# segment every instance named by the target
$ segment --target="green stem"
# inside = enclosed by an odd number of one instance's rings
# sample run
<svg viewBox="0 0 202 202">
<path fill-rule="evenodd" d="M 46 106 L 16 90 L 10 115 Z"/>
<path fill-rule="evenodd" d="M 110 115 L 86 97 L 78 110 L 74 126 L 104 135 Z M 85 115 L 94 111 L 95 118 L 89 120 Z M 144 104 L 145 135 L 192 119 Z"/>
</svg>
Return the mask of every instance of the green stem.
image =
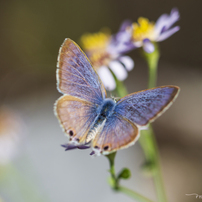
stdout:
<svg viewBox="0 0 202 202">
<path fill-rule="evenodd" d="M 136 200 L 137 200 L 140 202 L 152 202 L 152 201 L 143 196 L 136 192 L 125 187 L 119 185 L 119 180 L 120 180 L 119 175 L 116 176 L 114 160 L 115 161 L 116 152 L 115 152 L 105 156 L 108 158 L 110 166 L 110 170 L 109 171 L 111 175 L 110 182 L 111 187 L 116 191 L 121 192 Z M 115 79 L 116 83 L 116 91 L 118 95 L 118 96 L 122 97 L 128 94 L 127 90 L 124 85 L 123 82 L 119 81 L 112 72 L 113 75 Z"/>
<path fill-rule="evenodd" d="M 157 197 L 159 202 L 167 202 L 166 194 L 165 192 L 160 163 L 158 148 L 154 134 L 151 125 L 150 125 L 148 130 L 142 131 L 141 132 L 141 136 L 139 140 L 140 143 L 145 155 L 146 159 L 146 165 L 148 170 L 149 167 L 149 170 L 152 174 L 154 181 L 154 182 L 156 189 Z M 149 69 L 149 77 L 148 88 L 153 88 L 156 86 L 157 72 L 158 63 L 160 55 L 159 50 L 157 44 L 153 44 L 155 45 L 155 51 L 152 53 L 148 53 L 144 52 L 144 55 L 148 65 Z"/>
<path fill-rule="evenodd" d="M 120 180 L 117 175 L 116 177 L 115 169 L 114 160 L 115 160 L 116 152 L 112 153 L 108 155 L 105 156 L 108 158 L 110 166 L 110 170 L 109 171 L 111 175 L 110 184 L 113 189 L 118 192 L 121 192 L 136 200 L 138 200 L 140 202 L 153 202 L 153 201 L 147 198 L 136 192 L 125 187 L 119 185 L 119 180 Z"/>
<path fill-rule="evenodd" d="M 163 182 L 162 180 L 160 166 L 158 158 L 158 149 L 156 145 L 155 139 L 152 133 L 152 129 L 147 130 L 149 131 L 142 131 L 147 135 L 141 135 L 144 137 L 140 138 L 140 143 L 144 151 L 147 162 L 152 162 L 150 163 L 154 165 L 154 168 L 156 168 L 152 170 L 157 172 L 153 172 L 155 186 L 157 191 L 157 196 L 160 202 L 166 202 L 165 192 L 163 186 Z M 115 171 L 114 162 L 116 154 L 116 152 L 105 156 L 108 158 L 110 165 L 110 169 L 109 171 L 111 175 L 110 184 L 113 189 L 117 191 L 119 191 L 141 202 L 150 202 L 152 201 L 139 194 L 129 189 L 119 185 L 119 179 L 116 175 Z M 145 54 L 146 60 L 148 64 L 149 68 L 149 88 L 150 88 L 154 87 L 156 83 L 157 67 L 159 57 L 159 53 L 157 47 L 156 45 L 156 47 L 157 51 L 152 54 L 146 55 L 148 54 Z M 128 94 L 127 90 L 124 85 L 123 82 L 119 81 L 112 72 L 111 72 L 116 82 L 116 91 L 118 95 L 118 96 L 122 97 Z M 149 135 L 146 134 L 148 133 Z"/>
<path fill-rule="evenodd" d="M 141 136 L 139 140 L 141 146 L 145 154 L 146 160 L 147 171 L 150 170 L 148 171 L 152 174 L 154 182 L 156 189 L 157 197 L 159 202 L 167 202 L 166 194 L 165 192 L 161 169 L 160 165 L 160 161 L 158 149 L 156 141 L 151 125 L 150 126 L 148 130 L 141 131 Z"/>
<path fill-rule="evenodd" d="M 116 91 L 118 95 L 120 98 L 125 96 L 129 93 L 128 92 L 124 84 L 122 84 L 124 83 L 115 78 L 116 82 Z"/>
<path fill-rule="evenodd" d="M 116 154 L 116 152 L 112 153 L 108 155 L 105 156 L 108 158 L 110 166 L 110 170 L 109 171 L 111 175 L 111 185 L 113 189 L 117 190 L 119 185 L 118 186 L 118 182 L 115 172 L 115 167 L 114 162 Z"/>
<path fill-rule="evenodd" d="M 115 92 L 120 98 L 125 96 L 129 93 L 128 92 L 123 82 L 118 80 L 113 72 L 114 71 L 112 71 L 109 69 L 114 78 L 114 79 L 116 83 L 116 87 Z"/>
<path fill-rule="evenodd" d="M 125 187 L 121 186 L 120 185 L 118 191 L 119 191 L 129 196 L 134 199 L 139 201 L 140 202 L 153 202 L 153 201 L 135 192 Z"/>
<path fill-rule="evenodd" d="M 155 48 L 154 52 L 150 53 L 143 52 L 145 58 L 147 62 L 149 69 L 149 77 L 148 88 L 154 88 L 156 85 L 157 75 L 157 71 L 158 63 L 160 55 L 159 49 L 157 44 L 154 44 Z"/>
</svg>

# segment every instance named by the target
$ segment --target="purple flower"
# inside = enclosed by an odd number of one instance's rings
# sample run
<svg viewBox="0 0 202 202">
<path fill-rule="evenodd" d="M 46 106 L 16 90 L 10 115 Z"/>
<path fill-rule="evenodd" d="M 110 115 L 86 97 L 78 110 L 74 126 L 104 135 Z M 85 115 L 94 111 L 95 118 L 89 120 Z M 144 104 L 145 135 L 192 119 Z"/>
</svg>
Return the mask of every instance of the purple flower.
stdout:
<svg viewBox="0 0 202 202">
<path fill-rule="evenodd" d="M 179 30 L 179 26 L 172 27 L 175 22 L 178 21 L 180 16 L 178 11 L 175 7 L 174 9 L 172 9 L 170 14 L 164 14 L 160 16 L 156 23 L 150 21 L 146 18 L 140 17 L 137 23 L 133 23 L 128 20 L 124 21 L 120 27 L 119 31 L 113 35 L 110 34 L 109 30 L 100 31 L 100 32 L 92 34 L 84 34 L 81 38 L 81 43 L 84 50 L 92 64 L 95 69 L 99 75 L 106 89 L 110 91 L 114 90 L 116 87 L 116 83 L 113 75 L 115 75 L 118 80 L 122 81 L 126 79 L 128 75 L 128 71 L 132 70 L 134 66 L 134 62 L 129 56 L 125 56 L 126 53 L 134 49 L 141 47 L 148 53 L 152 53 L 155 49 L 153 42 L 159 42 L 165 40 Z"/>
<path fill-rule="evenodd" d="M 131 28 L 132 22 L 129 20 L 125 20 L 121 25 L 120 29 L 119 29 L 118 33 L 115 34 L 111 37 L 111 41 L 108 47 L 108 50 L 113 53 L 116 54 L 123 54 L 128 52 L 136 48 L 132 42 L 131 43 L 132 32 Z"/>
<path fill-rule="evenodd" d="M 106 89 L 110 91 L 114 90 L 116 87 L 116 83 L 113 74 L 115 75 L 118 80 L 122 81 L 126 79 L 128 75 L 128 71 L 132 70 L 134 66 L 134 61 L 128 56 L 124 56 L 123 54 L 131 49 L 128 44 L 127 44 L 132 35 L 125 32 L 125 26 L 120 28 L 120 31 L 114 35 L 110 35 L 108 31 L 101 31 L 97 33 L 91 34 L 86 34 L 81 37 L 82 46 L 93 66 L 99 75 Z M 128 23 L 127 26 L 132 23 Z M 134 46 L 133 44 L 130 45 Z"/>
<path fill-rule="evenodd" d="M 154 46 L 152 42 L 159 42 L 165 40 L 176 32 L 179 31 L 180 27 L 178 26 L 172 27 L 173 24 L 178 21 L 180 17 L 179 12 L 175 7 L 173 10 L 172 8 L 170 15 L 166 14 L 161 15 L 157 21 L 155 22 L 157 23 L 151 22 L 146 18 L 141 17 L 138 19 L 138 23 L 133 23 L 132 26 L 132 40 L 135 47 L 143 47 L 143 48 L 146 52 L 150 53 L 154 51 Z"/>
<path fill-rule="evenodd" d="M 156 41 L 162 41 L 166 39 L 172 35 L 176 32 L 179 31 L 180 27 L 178 26 L 174 26 L 176 27 L 171 28 L 174 23 L 178 21 L 180 17 L 178 9 L 174 8 L 173 10 L 172 8 L 170 15 L 164 14 L 160 16 L 155 25 L 155 31 L 157 36 Z"/>
</svg>

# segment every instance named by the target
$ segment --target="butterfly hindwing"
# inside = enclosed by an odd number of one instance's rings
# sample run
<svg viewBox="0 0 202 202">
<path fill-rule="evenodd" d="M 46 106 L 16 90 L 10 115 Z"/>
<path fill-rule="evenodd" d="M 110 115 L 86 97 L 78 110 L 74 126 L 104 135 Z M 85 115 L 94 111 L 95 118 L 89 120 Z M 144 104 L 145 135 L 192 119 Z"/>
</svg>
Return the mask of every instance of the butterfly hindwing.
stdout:
<svg viewBox="0 0 202 202">
<path fill-rule="evenodd" d="M 106 121 L 104 126 L 101 132 L 97 134 L 95 138 L 92 143 L 93 150 L 99 154 L 100 153 L 107 154 L 117 150 L 123 148 L 127 147 L 132 144 L 138 139 L 139 135 L 138 127 L 132 123 L 121 116 L 115 113 L 109 117 Z"/>
<path fill-rule="evenodd" d="M 83 144 L 85 141 L 86 136 L 90 128 L 90 127 L 96 116 L 96 106 L 91 103 L 72 96 L 64 95 L 57 100 L 55 104 L 55 111 L 56 115 L 60 121 L 60 123 L 62 127 L 72 143 L 77 144 Z"/>
<path fill-rule="evenodd" d="M 145 90 L 127 95 L 119 100 L 115 109 L 115 112 L 119 114 L 129 120 L 133 123 L 138 125 L 141 126 L 145 126 L 159 116 L 170 106 L 177 96 L 179 91 L 179 87 L 175 86 L 163 86 L 155 88 L 146 90 Z"/>
<path fill-rule="evenodd" d="M 88 135 L 94 134 L 90 140 L 94 152 L 106 154 L 113 152 L 119 149 L 127 147 L 134 143 L 139 138 L 139 129 L 155 119 L 165 111 L 172 103 L 177 96 L 179 88 L 175 86 L 164 86 L 133 93 L 122 98 L 115 103 L 111 109 L 107 104 L 103 109 L 106 96 L 106 91 L 99 77 L 91 65 L 85 54 L 81 50 L 76 43 L 69 39 L 66 38 L 60 49 L 57 68 L 57 89 L 64 95 L 57 100 L 55 104 L 55 112 L 63 128 L 70 140 L 70 144 L 82 146 L 87 143 Z"/>
<path fill-rule="evenodd" d="M 57 71 L 57 83 L 58 89 L 61 93 L 77 97 L 96 104 L 101 104 L 103 99 L 107 96 L 103 85 L 100 79 L 88 60 L 86 56 L 76 43 L 69 39 L 65 39 L 65 40 L 60 49 L 58 58 Z"/>
</svg>

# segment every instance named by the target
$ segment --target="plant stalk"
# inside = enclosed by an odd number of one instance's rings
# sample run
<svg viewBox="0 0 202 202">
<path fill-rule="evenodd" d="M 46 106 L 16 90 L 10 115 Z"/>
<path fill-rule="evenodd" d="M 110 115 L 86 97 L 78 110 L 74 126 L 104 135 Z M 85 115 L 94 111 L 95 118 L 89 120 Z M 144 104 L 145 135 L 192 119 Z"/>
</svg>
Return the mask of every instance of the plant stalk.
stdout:
<svg viewBox="0 0 202 202">
<path fill-rule="evenodd" d="M 109 171 L 111 175 L 110 184 L 113 189 L 118 192 L 121 192 L 136 200 L 138 200 L 140 202 L 153 202 L 153 201 L 132 190 L 127 188 L 123 186 L 121 186 L 119 185 L 119 181 L 118 174 L 116 177 L 115 168 L 114 162 L 115 160 L 116 152 L 112 153 L 108 155 L 105 156 L 108 158 L 110 166 L 110 170 Z"/>
<path fill-rule="evenodd" d="M 141 146 L 144 152 L 146 159 L 146 168 L 152 175 L 156 189 L 157 196 L 158 200 L 158 202 L 167 202 L 167 199 L 164 187 L 161 168 L 160 164 L 160 160 L 158 148 L 154 133 L 151 125 L 150 125 L 148 130 L 141 131 L 141 136 L 139 140 Z M 149 75 L 148 88 L 153 88 L 156 86 L 157 74 L 158 60 L 159 62 L 160 54 L 159 49 L 157 44 L 154 44 L 155 48 L 154 52 L 150 53 L 148 53 L 144 52 L 144 58 L 146 59 L 149 69 Z"/>
</svg>

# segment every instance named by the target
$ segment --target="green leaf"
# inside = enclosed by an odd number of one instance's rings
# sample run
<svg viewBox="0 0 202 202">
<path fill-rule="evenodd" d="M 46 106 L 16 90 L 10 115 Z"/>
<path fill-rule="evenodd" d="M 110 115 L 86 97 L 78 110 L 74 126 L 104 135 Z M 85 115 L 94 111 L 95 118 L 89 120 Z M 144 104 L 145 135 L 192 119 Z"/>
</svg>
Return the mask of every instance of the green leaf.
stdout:
<svg viewBox="0 0 202 202">
<path fill-rule="evenodd" d="M 131 173 L 129 169 L 127 168 L 123 168 L 121 172 L 119 173 L 118 178 L 119 179 L 129 179 L 131 177 Z"/>
</svg>

